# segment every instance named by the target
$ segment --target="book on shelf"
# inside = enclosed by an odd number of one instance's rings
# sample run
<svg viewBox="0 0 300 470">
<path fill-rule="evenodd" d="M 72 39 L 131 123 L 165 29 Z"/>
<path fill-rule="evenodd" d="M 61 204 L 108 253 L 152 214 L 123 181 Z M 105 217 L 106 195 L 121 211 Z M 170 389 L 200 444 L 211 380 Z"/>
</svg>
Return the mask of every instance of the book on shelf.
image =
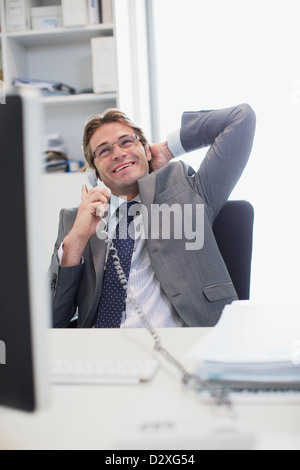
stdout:
<svg viewBox="0 0 300 470">
<path fill-rule="evenodd" d="M 45 162 L 44 169 L 45 173 L 75 173 L 81 169 L 83 165 L 83 163 L 79 160 L 64 160 L 56 159 L 58 160 L 53 159 L 53 160 L 49 162 Z"/>
<path fill-rule="evenodd" d="M 60 133 L 56 132 L 57 133 L 48 134 L 43 137 L 43 165 L 45 173 L 56 173 L 77 172 L 83 167 L 84 163 L 80 160 L 76 160 L 68 156 L 67 149 L 65 145 L 64 140 Z"/>
<path fill-rule="evenodd" d="M 36 0 L 5 0 L 6 29 L 8 32 L 17 31 L 22 31 L 31 29 L 39 29 L 47 27 L 53 27 L 62 26 L 66 27 L 79 26 L 83 26 L 95 24 L 113 24 L 113 0 L 61 0 L 61 5 L 45 7 L 41 6 L 37 6 Z M 44 20 L 40 19 L 44 11 L 46 16 L 47 11 L 51 13 L 51 18 L 45 16 Z"/>
<path fill-rule="evenodd" d="M 92 65 L 93 90 L 95 94 L 111 92 L 115 92 L 117 88 L 117 69 L 116 65 L 115 42 L 114 37 L 108 36 L 110 37 L 99 37 L 91 39 Z"/>
<path fill-rule="evenodd" d="M 44 163 L 44 171 L 47 173 L 56 173 L 77 172 L 83 167 L 84 163 L 79 160 L 75 160 L 69 157 L 66 152 L 62 138 L 59 134 L 53 134 L 45 137 L 45 141 L 47 142 L 47 148 L 45 148 L 43 161 Z"/>
<path fill-rule="evenodd" d="M 109 24 L 113 23 L 113 5 L 112 0 L 62 0 L 63 23 L 65 27 L 74 26 L 81 26 L 91 24 L 97 24 L 101 23 L 105 24 Z"/>
<path fill-rule="evenodd" d="M 89 24 L 97 24 L 101 23 L 101 1 L 97 0 L 88 0 L 88 16 Z"/>
<path fill-rule="evenodd" d="M 82 167 L 83 166 L 83 162 L 81 161 L 66 159 L 65 160 L 61 159 L 54 159 L 54 158 L 49 161 L 46 161 L 44 165 L 44 171 L 47 173 L 64 173 L 75 172 L 79 171 Z"/>
<path fill-rule="evenodd" d="M 65 27 L 76 26 L 83 26 L 89 24 L 88 9 L 88 5 L 86 0 L 62 0 L 62 9 L 63 23 Z"/>
<path fill-rule="evenodd" d="M 31 0 L 6 0 L 5 4 L 6 22 L 6 31 L 21 31 L 30 29 L 30 16 Z"/>
<path fill-rule="evenodd" d="M 104 24 L 112 24 L 113 22 L 113 9 L 112 0 L 100 0 L 101 8 L 101 22 Z"/>
</svg>

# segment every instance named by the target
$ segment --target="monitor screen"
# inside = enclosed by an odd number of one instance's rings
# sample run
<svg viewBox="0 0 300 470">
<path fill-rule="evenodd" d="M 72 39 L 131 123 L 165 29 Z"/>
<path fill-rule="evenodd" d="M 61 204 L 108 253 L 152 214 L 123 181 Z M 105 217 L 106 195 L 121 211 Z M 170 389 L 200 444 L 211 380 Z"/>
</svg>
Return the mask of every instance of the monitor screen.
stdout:
<svg viewBox="0 0 300 470">
<path fill-rule="evenodd" d="M 47 403 L 48 393 L 47 348 L 47 328 L 50 323 L 50 312 L 46 278 L 42 265 L 42 249 L 41 198 L 40 185 L 42 161 L 41 156 L 42 106 L 33 92 L 27 90 L 19 94 L 7 96 L 5 104 L 0 105 L 0 147 L 2 174 L 0 189 L 0 218 L 1 222 L 0 239 L 1 250 L 0 299 L 0 406 L 7 406 L 28 411 L 35 411 Z"/>
</svg>

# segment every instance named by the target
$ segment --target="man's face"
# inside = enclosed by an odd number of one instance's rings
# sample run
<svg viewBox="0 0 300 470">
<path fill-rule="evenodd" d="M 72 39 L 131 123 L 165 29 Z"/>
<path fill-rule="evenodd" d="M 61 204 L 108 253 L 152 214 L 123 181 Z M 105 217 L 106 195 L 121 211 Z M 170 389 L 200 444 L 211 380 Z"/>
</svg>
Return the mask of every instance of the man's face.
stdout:
<svg viewBox="0 0 300 470">
<path fill-rule="evenodd" d="M 133 199 L 138 193 L 138 185 L 137 181 L 148 173 L 149 169 L 148 163 L 151 159 L 151 153 L 149 149 L 145 149 L 141 143 L 137 140 L 134 144 L 128 148 L 122 148 L 117 145 L 113 145 L 113 152 L 105 157 L 105 153 L 99 158 L 95 158 L 94 162 L 100 176 L 101 181 L 110 189 L 113 194 L 121 197 L 125 197 L 129 200 Z M 96 130 L 90 141 L 90 148 L 93 153 L 98 148 L 105 149 L 105 144 L 111 145 L 116 143 L 119 138 L 135 134 L 134 130 L 131 127 L 121 123 L 115 122 L 106 124 Z"/>
</svg>

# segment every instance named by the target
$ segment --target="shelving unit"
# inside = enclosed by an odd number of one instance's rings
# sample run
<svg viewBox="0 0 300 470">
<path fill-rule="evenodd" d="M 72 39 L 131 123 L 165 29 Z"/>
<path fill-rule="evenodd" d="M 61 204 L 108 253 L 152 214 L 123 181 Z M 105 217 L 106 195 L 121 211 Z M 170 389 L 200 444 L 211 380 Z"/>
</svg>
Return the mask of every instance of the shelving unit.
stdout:
<svg viewBox="0 0 300 470">
<path fill-rule="evenodd" d="M 45 134 L 59 133 L 63 138 L 68 155 L 74 160 L 82 160 L 81 143 L 81 138 L 85 121 L 89 115 L 103 112 L 106 107 L 118 107 L 118 89 L 113 93 L 93 94 L 91 46 L 91 39 L 95 37 L 108 36 L 114 36 L 114 24 L 100 24 L 77 27 L 57 28 L 44 30 L 6 31 L 5 24 L 5 1 L 1 0 L 0 66 L 3 71 L 3 78 L 8 89 L 14 78 L 21 78 L 57 81 L 76 89 L 76 95 L 43 97 L 45 122 L 44 129 Z M 35 5 L 47 5 L 47 1 L 41 1 Z M 55 3 L 59 4 L 60 0 Z"/>
<path fill-rule="evenodd" d="M 9 33 L 6 35 L 7 43 L 7 64 L 5 80 L 10 84 L 15 77 L 34 78 L 44 80 L 52 80 L 62 82 L 74 88 L 79 92 L 84 89 L 93 89 L 92 76 L 92 69 L 90 41 L 92 37 L 109 36 L 113 36 L 113 28 L 100 25 L 94 28 L 76 28 L 76 31 L 70 28 L 66 29 L 54 30 L 48 32 L 30 31 L 21 34 L 17 33 Z"/>
<path fill-rule="evenodd" d="M 150 0 L 113 0 L 113 23 L 50 29 L 45 30 L 7 31 L 5 27 L 5 0 L 0 0 L 1 25 L 0 40 L 0 70 L 3 70 L 3 80 L 8 91 L 14 78 L 23 78 L 58 81 L 74 88 L 78 94 L 67 96 L 54 96 L 43 98 L 45 113 L 45 134 L 59 133 L 63 136 L 69 156 L 74 159 L 82 159 L 81 141 L 84 123 L 90 115 L 102 113 L 107 107 L 119 107 L 132 119 L 142 126 L 151 142 L 152 138 L 150 87 L 149 83 L 146 4 Z M 117 88 L 114 93 L 93 94 L 91 47 L 91 38 L 112 35 L 115 39 L 115 55 L 117 66 Z M 43 6 L 60 4 L 62 0 L 34 0 L 34 6 Z"/>
<path fill-rule="evenodd" d="M 84 124 L 89 116 L 101 113 L 109 107 L 118 107 L 143 128 L 150 142 L 152 141 L 151 113 L 151 96 L 149 82 L 146 3 L 150 0 L 113 0 L 113 23 L 53 29 L 49 30 L 11 32 L 6 30 L 4 0 L 0 0 L 1 27 L 0 38 L 0 71 L 2 69 L 7 92 L 14 77 L 59 81 L 73 87 L 79 92 L 84 90 L 89 92 L 66 96 L 42 97 L 44 112 L 44 134 L 60 133 L 63 138 L 70 158 L 82 160 L 82 137 Z M 46 235 L 45 258 L 45 267 L 48 265 L 56 236 L 59 212 L 59 208 L 79 205 L 81 186 L 85 176 L 81 173 L 43 174 L 43 185 L 44 229 Z M 92 88 L 91 37 L 113 36 L 115 40 L 115 50 L 118 74 L 117 81 L 117 88 L 114 93 L 95 94 L 90 92 Z M 60 0 L 36 0 L 35 6 L 60 4 Z"/>
<path fill-rule="evenodd" d="M 58 28 L 46 30 L 31 30 L 20 32 L 7 32 L 7 38 L 17 41 L 25 46 L 32 47 L 38 44 L 41 46 L 63 44 L 70 44 L 89 40 L 97 35 L 105 35 L 109 36 L 113 34 L 113 24 L 100 24 L 96 25 L 89 25 L 82 27 L 62 28 Z"/>
</svg>

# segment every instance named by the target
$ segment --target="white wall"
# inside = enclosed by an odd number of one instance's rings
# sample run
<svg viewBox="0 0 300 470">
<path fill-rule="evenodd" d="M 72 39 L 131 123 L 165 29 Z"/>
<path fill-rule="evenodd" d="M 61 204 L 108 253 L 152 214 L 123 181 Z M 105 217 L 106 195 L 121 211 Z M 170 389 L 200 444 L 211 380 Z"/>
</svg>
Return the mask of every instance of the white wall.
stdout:
<svg viewBox="0 0 300 470">
<path fill-rule="evenodd" d="M 281 302 L 298 300 L 300 260 L 300 162 L 300 0 L 208 0 L 154 0 L 156 11 L 157 49 L 158 58 L 160 115 L 162 139 L 166 137 L 167 132 L 179 127 L 181 111 L 189 110 L 221 108 L 244 102 L 249 103 L 255 110 L 257 117 L 257 130 L 250 162 L 231 199 L 248 199 L 255 207 L 255 223 L 251 299 L 261 301 L 275 298 Z M 188 158 L 193 167 L 199 167 L 199 153 Z"/>
</svg>

